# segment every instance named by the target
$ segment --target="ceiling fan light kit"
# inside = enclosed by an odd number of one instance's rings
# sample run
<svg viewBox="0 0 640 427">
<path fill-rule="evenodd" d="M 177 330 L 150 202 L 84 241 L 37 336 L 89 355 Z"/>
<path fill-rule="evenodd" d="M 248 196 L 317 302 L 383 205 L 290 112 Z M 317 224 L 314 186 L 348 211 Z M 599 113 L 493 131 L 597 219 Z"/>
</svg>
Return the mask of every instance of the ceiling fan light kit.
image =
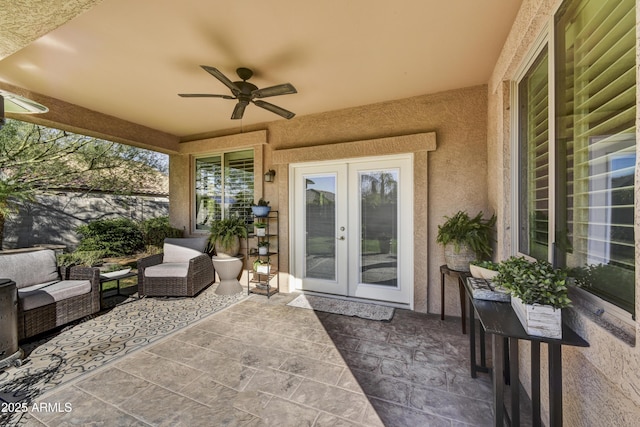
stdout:
<svg viewBox="0 0 640 427">
<path fill-rule="evenodd" d="M 233 82 L 217 69 L 209 66 L 201 65 L 202 68 L 226 86 L 231 91 L 232 95 L 208 94 L 177 94 L 182 97 L 213 97 L 227 99 L 234 99 L 238 101 L 230 118 L 236 120 L 242 118 L 247 105 L 250 103 L 288 119 L 294 118 L 295 113 L 265 101 L 259 100 L 261 98 L 298 93 L 293 85 L 289 83 L 281 84 L 260 89 L 256 86 L 248 81 L 253 75 L 253 71 L 247 68 L 241 67 L 235 71 L 241 80 Z"/>
<path fill-rule="evenodd" d="M 47 107 L 32 100 L 4 90 L 0 90 L 0 129 L 5 123 L 5 112 L 17 114 L 34 114 L 45 113 L 49 111 Z"/>
</svg>

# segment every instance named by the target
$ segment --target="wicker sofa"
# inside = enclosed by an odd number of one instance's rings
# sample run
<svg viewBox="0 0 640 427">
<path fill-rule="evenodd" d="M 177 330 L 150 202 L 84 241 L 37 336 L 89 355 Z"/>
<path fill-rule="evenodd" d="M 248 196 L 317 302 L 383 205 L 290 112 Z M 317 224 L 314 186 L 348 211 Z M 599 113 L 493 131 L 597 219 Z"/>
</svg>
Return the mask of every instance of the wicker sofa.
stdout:
<svg viewBox="0 0 640 427">
<path fill-rule="evenodd" d="M 168 238 L 164 240 L 163 253 L 140 259 L 137 264 L 138 274 L 138 287 L 140 296 L 185 296 L 192 297 L 213 283 L 215 279 L 215 273 L 211 257 L 204 253 L 208 241 L 208 237 L 196 237 L 194 238 Z"/>
<path fill-rule="evenodd" d="M 0 276 L 8 278 L 15 282 L 18 289 L 18 338 L 22 340 L 100 311 L 100 286 L 99 269 L 84 267 L 58 268 L 54 251 L 47 249 L 30 252 L 0 255 Z"/>
</svg>

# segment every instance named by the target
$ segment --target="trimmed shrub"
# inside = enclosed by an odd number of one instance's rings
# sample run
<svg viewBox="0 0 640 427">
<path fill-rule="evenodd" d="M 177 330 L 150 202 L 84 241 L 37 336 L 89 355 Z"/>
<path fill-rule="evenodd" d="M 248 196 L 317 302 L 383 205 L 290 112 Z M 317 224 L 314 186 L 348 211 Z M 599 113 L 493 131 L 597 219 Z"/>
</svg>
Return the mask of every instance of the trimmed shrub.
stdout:
<svg viewBox="0 0 640 427">
<path fill-rule="evenodd" d="M 175 228 L 170 225 L 168 217 L 164 216 L 165 217 L 158 217 L 145 220 L 140 223 L 140 228 L 142 232 L 144 244 L 147 248 L 149 246 L 162 247 L 165 238 L 170 238 L 183 237 L 183 231 L 179 229 Z"/>
<path fill-rule="evenodd" d="M 76 251 L 101 251 L 105 257 L 130 255 L 144 248 L 143 234 L 138 225 L 132 220 L 125 218 L 96 220 L 86 225 L 79 226 L 76 230 L 80 236 L 80 243 Z"/>
<path fill-rule="evenodd" d="M 85 266 L 89 267 L 96 266 L 101 264 L 105 254 L 101 251 L 76 251 L 72 253 L 67 253 L 61 254 L 57 256 L 58 265 L 62 267 L 79 266 Z"/>
</svg>

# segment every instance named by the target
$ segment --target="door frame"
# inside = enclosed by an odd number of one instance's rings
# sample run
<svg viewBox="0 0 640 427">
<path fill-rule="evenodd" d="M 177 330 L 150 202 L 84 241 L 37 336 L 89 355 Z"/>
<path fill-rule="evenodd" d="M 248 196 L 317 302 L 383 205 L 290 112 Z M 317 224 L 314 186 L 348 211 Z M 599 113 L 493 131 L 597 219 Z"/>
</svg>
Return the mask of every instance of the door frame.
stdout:
<svg viewBox="0 0 640 427">
<path fill-rule="evenodd" d="M 366 157 L 351 157 L 322 161 L 297 162 L 288 164 L 289 192 L 288 202 L 289 214 L 289 247 L 293 250 L 289 251 L 290 278 L 291 290 L 337 298 L 358 301 L 371 302 L 414 310 L 415 272 L 413 263 L 415 247 L 413 235 L 414 229 L 414 201 L 415 197 L 414 188 L 414 153 L 406 153 Z M 295 253 L 297 235 L 295 190 L 296 168 L 304 167 L 308 168 L 359 163 L 377 162 L 385 162 L 395 160 L 402 160 L 406 162 L 403 167 L 409 170 L 405 174 L 403 185 L 408 187 L 406 191 L 406 204 L 402 207 L 409 211 L 409 230 L 403 243 L 408 268 L 403 272 L 404 276 L 402 286 L 408 286 L 408 303 L 398 303 L 390 301 L 363 298 L 356 295 L 352 296 L 346 296 L 326 294 L 303 290 L 301 273 L 296 270 L 297 257 L 301 255 Z M 349 276 L 349 294 L 352 286 L 356 286 Z M 352 221 L 353 212 L 347 220 Z M 398 269 L 403 265 L 399 264 Z"/>
</svg>

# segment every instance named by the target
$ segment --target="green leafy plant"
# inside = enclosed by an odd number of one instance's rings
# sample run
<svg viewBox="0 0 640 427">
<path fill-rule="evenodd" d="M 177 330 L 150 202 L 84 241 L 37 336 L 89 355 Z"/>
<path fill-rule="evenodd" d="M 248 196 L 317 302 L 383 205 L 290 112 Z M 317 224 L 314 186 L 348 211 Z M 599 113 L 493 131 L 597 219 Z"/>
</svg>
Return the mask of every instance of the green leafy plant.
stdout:
<svg viewBox="0 0 640 427">
<path fill-rule="evenodd" d="M 120 256 L 133 254 L 144 247 L 143 233 L 136 222 L 126 218 L 117 218 L 115 219 L 107 219 L 90 222 L 89 224 L 80 226 L 76 229 L 81 238 L 77 250 L 80 251 L 102 251 L 104 256 Z"/>
<path fill-rule="evenodd" d="M 266 228 L 267 226 L 268 225 L 264 222 L 255 222 L 254 225 L 255 228 Z"/>
<path fill-rule="evenodd" d="M 450 243 L 454 245 L 455 251 L 459 252 L 462 245 L 468 245 L 476 254 L 479 259 L 490 257 L 492 253 L 492 248 L 491 244 L 493 231 L 496 221 L 495 215 L 488 219 L 484 219 L 482 211 L 472 218 L 468 215 L 466 211 L 460 211 L 450 217 L 445 216 L 446 220 L 444 223 L 438 226 L 437 242 L 445 246 Z"/>
<path fill-rule="evenodd" d="M 477 261 L 472 261 L 471 264 L 490 270 L 494 271 L 498 271 L 499 263 L 496 263 L 492 261 L 485 260 L 479 261 L 481 260 L 475 260 Z"/>
<path fill-rule="evenodd" d="M 211 226 L 210 245 L 213 246 L 217 240 L 220 245 L 226 248 L 230 248 L 233 244 L 236 237 L 247 238 L 247 226 L 242 218 L 238 217 L 232 217 L 222 220 L 214 221 Z"/>
<path fill-rule="evenodd" d="M 534 262 L 529 261 L 523 257 L 512 257 L 498 264 L 498 274 L 493 280 L 494 284 L 504 287 L 514 296 L 518 297 L 526 304 L 534 304 L 549 305 L 557 309 L 572 306 L 568 295 L 566 279 L 566 272 L 559 269 L 554 269 L 552 265 L 546 261 L 539 260 Z"/>
<path fill-rule="evenodd" d="M 270 264 L 269 263 L 268 261 L 260 259 L 256 259 L 253 263 L 253 270 L 256 271 L 257 271 L 259 266 L 266 265 Z"/>
<path fill-rule="evenodd" d="M 270 243 L 268 241 L 264 240 L 263 241 L 259 241 L 257 244 L 258 247 L 268 247 Z"/>
<path fill-rule="evenodd" d="M 258 204 L 253 204 L 253 206 L 269 206 L 270 202 L 265 200 L 262 198 L 261 197 L 257 203 Z"/>
<path fill-rule="evenodd" d="M 145 220 L 140 223 L 140 228 L 143 234 L 143 238 L 145 246 L 149 246 L 162 247 L 165 238 L 174 238 L 183 237 L 183 231 L 179 229 L 172 227 L 169 222 L 169 218 L 166 216 L 158 217 Z"/>
</svg>

